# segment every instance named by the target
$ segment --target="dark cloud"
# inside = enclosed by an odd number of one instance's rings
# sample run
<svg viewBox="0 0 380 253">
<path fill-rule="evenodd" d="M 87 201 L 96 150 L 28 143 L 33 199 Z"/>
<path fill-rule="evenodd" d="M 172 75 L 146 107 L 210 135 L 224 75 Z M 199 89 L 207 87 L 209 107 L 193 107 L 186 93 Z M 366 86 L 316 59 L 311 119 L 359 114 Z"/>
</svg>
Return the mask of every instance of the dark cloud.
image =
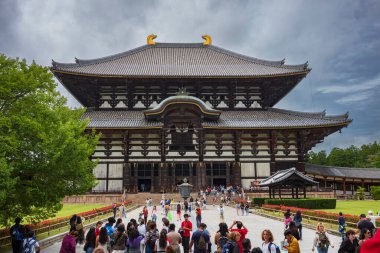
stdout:
<svg viewBox="0 0 380 253">
<path fill-rule="evenodd" d="M 158 35 L 157 42 L 202 42 L 201 34 L 210 34 L 215 45 L 240 53 L 269 60 L 279 60 L 285 57 L 288 64 L 297 64 L 309 61 L 312 72 L 275 107 L 305 111 L 321 111 L 326 109 L 327 114 L 342 114 L 349 111 L 354 121 L 348 128 L 327 138 L 325 143 L 318 145 L 316 149 L 329 149 L 336 146 L 360 145 L 371 141 L 380 140 L 380 132 L 377 128 L 380 123 L 380 104 L 378 100 L 380 83 L 380 1 L 357 1 L 348 3 L 344 0 L 336 1 L 224 1 L 217 0 L 205 1 L 107 1 L 93 0 L 41 1 L 37 0 L 23 1 L 2 0 L 0 4 L 0 51 L 12 57 L 18 56 L 30 60 L 35 59 L 39 64 L 50 65 L 51 58 L 61 62 L 73 62 L 75 57 L 84 59 L 101 57 L 125 51 L 143 45 L 148 34 L 154 33 Z M 68 97 L 70 106 L 79 106 L 63 87 L 59 86 L 58 90 Z"/>
</svg>

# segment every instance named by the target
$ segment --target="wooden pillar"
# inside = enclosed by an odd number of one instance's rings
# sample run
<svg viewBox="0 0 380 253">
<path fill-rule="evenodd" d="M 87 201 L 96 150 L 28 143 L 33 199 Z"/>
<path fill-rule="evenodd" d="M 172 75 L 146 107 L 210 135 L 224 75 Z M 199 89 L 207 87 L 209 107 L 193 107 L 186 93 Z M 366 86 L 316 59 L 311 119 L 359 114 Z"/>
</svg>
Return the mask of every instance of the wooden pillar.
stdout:
<svg viewBox="0 0 380 253">
<path fill-rule="evenodd" d="M 298 187 L 296 187 L 296 198 L 298 199 L 299 198 L 298 191 Z"/>
<path fill-rule="evenodd" d="M 327 185 L 327 177 L 325 176 L 323 176 L 324 180 L 324 186 L 326 189 Z"/>
<path fill-rule="evenodd" d="M 271 187 L 269 185 L 269 198 L 273 198 L 271 196 Z"/>
<path fill-rule="evenodd" d="M 226 187 L 230 186 L 231 184 L 231 164 L 230 162 L 226 162 Z"/>
<path fill-rule="evenodd" d="M 236 186 L 241 186 L 241 167 L 240 162 L 236 162 L 234 163 L 233 172 L 233 184 Z"/>
<path fill-rule="evenodd" d="M 343 194 L 346 194 L 346 178 L 343 178 Z"/>
<path fill-rule="evenodd" d="M 292 188 L 292 197 L 294 200 L 294 188 L 292 186 L 291 190 Z"/>
<path fill-rule="evenodd" d="M 131 164 L 129 163 L 124 163 L 123 170 L 123 189 L 126 189 L 127 192 L 131 192 L 132 191 L 131 174 Z"/>
<path fill-rule="evenodd" d="M 281 187 L 279 187 L 279 198 L 281 199 L 282 198 L 281 195 Z"/>
<path fill-rule="evenodd" d="M 361 187 L 364 187 L 364 179 L 361 179 Z"/>
<path fill-rule="evenodd" d="M 304 193 L 304 198 L 306 198 L 306 186 L 303 187 Z"/>
<path fill-rule="evenodd" d="M 276 135 L 274 131 L 271 131 L 270 134 L 269 146 L 270 152 L 270 175 L 274 174 L 277 170 L 276 165 L 275 155 L 276 151 L 275 149 L 276 145 Z"/>
</svg>

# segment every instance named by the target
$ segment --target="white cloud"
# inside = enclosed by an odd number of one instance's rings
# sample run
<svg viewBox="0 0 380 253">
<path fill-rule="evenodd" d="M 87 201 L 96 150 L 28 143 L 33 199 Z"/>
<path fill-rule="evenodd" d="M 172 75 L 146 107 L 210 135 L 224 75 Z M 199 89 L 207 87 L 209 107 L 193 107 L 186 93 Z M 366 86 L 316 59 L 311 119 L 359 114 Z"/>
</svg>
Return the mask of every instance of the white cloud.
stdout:
<svg viewBox="0 0 380 253">
<path fill-rule="evenodd" d="M 354 82 L 354 83 L 343 85 L 338 85 L 326 86 L 316 89 L 322 93 L 351 93 L 355 92 L 366 91 L 380 87 L 380 74 L 375 77 L 375 78 L 368 80 L 365 81 L 361 83 Z M 345 81 L 349 82 L 349 79 Z"/>
</svg>

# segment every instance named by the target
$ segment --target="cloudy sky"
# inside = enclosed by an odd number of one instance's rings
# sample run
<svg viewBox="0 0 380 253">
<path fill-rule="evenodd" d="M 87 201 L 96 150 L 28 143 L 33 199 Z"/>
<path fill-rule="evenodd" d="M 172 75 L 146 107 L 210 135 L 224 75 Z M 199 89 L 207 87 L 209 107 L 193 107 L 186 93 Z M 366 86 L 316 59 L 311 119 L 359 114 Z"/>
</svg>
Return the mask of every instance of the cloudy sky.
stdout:
<svg viewBox="0 0 380 253">
<path fill-rule="evenodd" d="M 145 44 L 147 35 L 154 33 L 158 35 L 156 42 L 202 42 L 201 34 L 211 34 L 214 45 L 246 55 L 269 60 L 278 60 L 286 58 L 286 64 L 298 64 L 308 61 L 313 71 L 275 107 L 286 109 L 305 111 L 321 111 L 325 109 L 328 115 L 348 113 L 354 121 L 349 127 L 326 138 L 325 142 L 317 146 L 314 150 L 329 150 L 333 147 L 346 147 L 352 145 L 360 145 L 380 139 L 380 1 L 244 1 L 214 0 L 184 1 L 154 0 L 146 1 L 48 0 L 0 0 L 0 52 L 10 57 L 26 58 L 29 62 L 33 60 L 42 65 L 49 66 L 52 59 L 61 62 L 74 62 L 74 57 L 85 59 L 97 58 L 129 50 Z M 57 89 L 67 97 L 70 107 L 79 105 L 60 84 Z"/>
</svg>

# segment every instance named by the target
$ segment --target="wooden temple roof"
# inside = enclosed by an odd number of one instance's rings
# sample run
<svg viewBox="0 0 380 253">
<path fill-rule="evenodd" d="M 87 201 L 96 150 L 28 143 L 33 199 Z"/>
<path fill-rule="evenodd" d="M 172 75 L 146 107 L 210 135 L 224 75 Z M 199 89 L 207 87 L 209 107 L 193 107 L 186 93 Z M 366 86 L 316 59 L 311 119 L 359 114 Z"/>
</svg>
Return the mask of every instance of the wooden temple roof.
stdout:
<svg viewBox="0 0 380 253">
<path fill-rule="evenodd" d="M 332 166 L 318 165 L 306 163 L 305 166 L 305 172 L 310 175 L 314 175 L 330 177 L 359 179 L 358 178 L 364 179 L 368 179 L 379 180 L 380 178 L 380 169 L 378 168 L 358 168 L 342 167 Z"/>
<path fill-rule="evenodd" d="M 312 178 L 304 174 L 293 167 L 293 168 L 282 170 L 277 171 L 276 173 L 265 179 L 260 182 L 260 186 L 275 186 L 273 187 L 286 185 L 299 186 L 314 185 L 318 184 L 318 182 L 313 180 Z"/>
<path fill-rule="evenodd" d="M 201 125 L 205 128 L 245 129 L 276 129 L 299 128 L 306 128 L 325 127 L 336 126 L 343 127 L 348 125 L 351 121 L 347 114 L 335 116 L 326 116 L 324 112 L 314 113 L 300 112 L 272 108 L 262 109 L 244 111 L 222 111 L 218 120 L 204 120 Z M 81 118 L 89 118 L 89 123 L 88 128 L 112 129 L 129 128 L 161 128 L 164 124 L 159 121 L 146 119 L 143 111 L 87 111 Z"/>
<path fill-rule="evenodd" d="M 306 76 L 310 70 L 307 63 L 296 65 L 286 65 L 284 60 L 276 61 L 268 61 L 246 56 L 212 45 L 204 45 L 201 43 L 156 43 L 153 45 L 146 45 L 121 53 L 101 58 L 89 60 L 76 59 L 76 63 L 70 64 L 60 63 L 53 61 L 51 69 L 53 73 L 65 73 L 74 75 L 108 77 L 151 78 L 168 78 L 172 77 L 189 78 L 197 78 L 202 77 L 207 78 L 216 77 L 229 78 L 246 78 L 280 76 L 297 75 Z"/>
</svg>

